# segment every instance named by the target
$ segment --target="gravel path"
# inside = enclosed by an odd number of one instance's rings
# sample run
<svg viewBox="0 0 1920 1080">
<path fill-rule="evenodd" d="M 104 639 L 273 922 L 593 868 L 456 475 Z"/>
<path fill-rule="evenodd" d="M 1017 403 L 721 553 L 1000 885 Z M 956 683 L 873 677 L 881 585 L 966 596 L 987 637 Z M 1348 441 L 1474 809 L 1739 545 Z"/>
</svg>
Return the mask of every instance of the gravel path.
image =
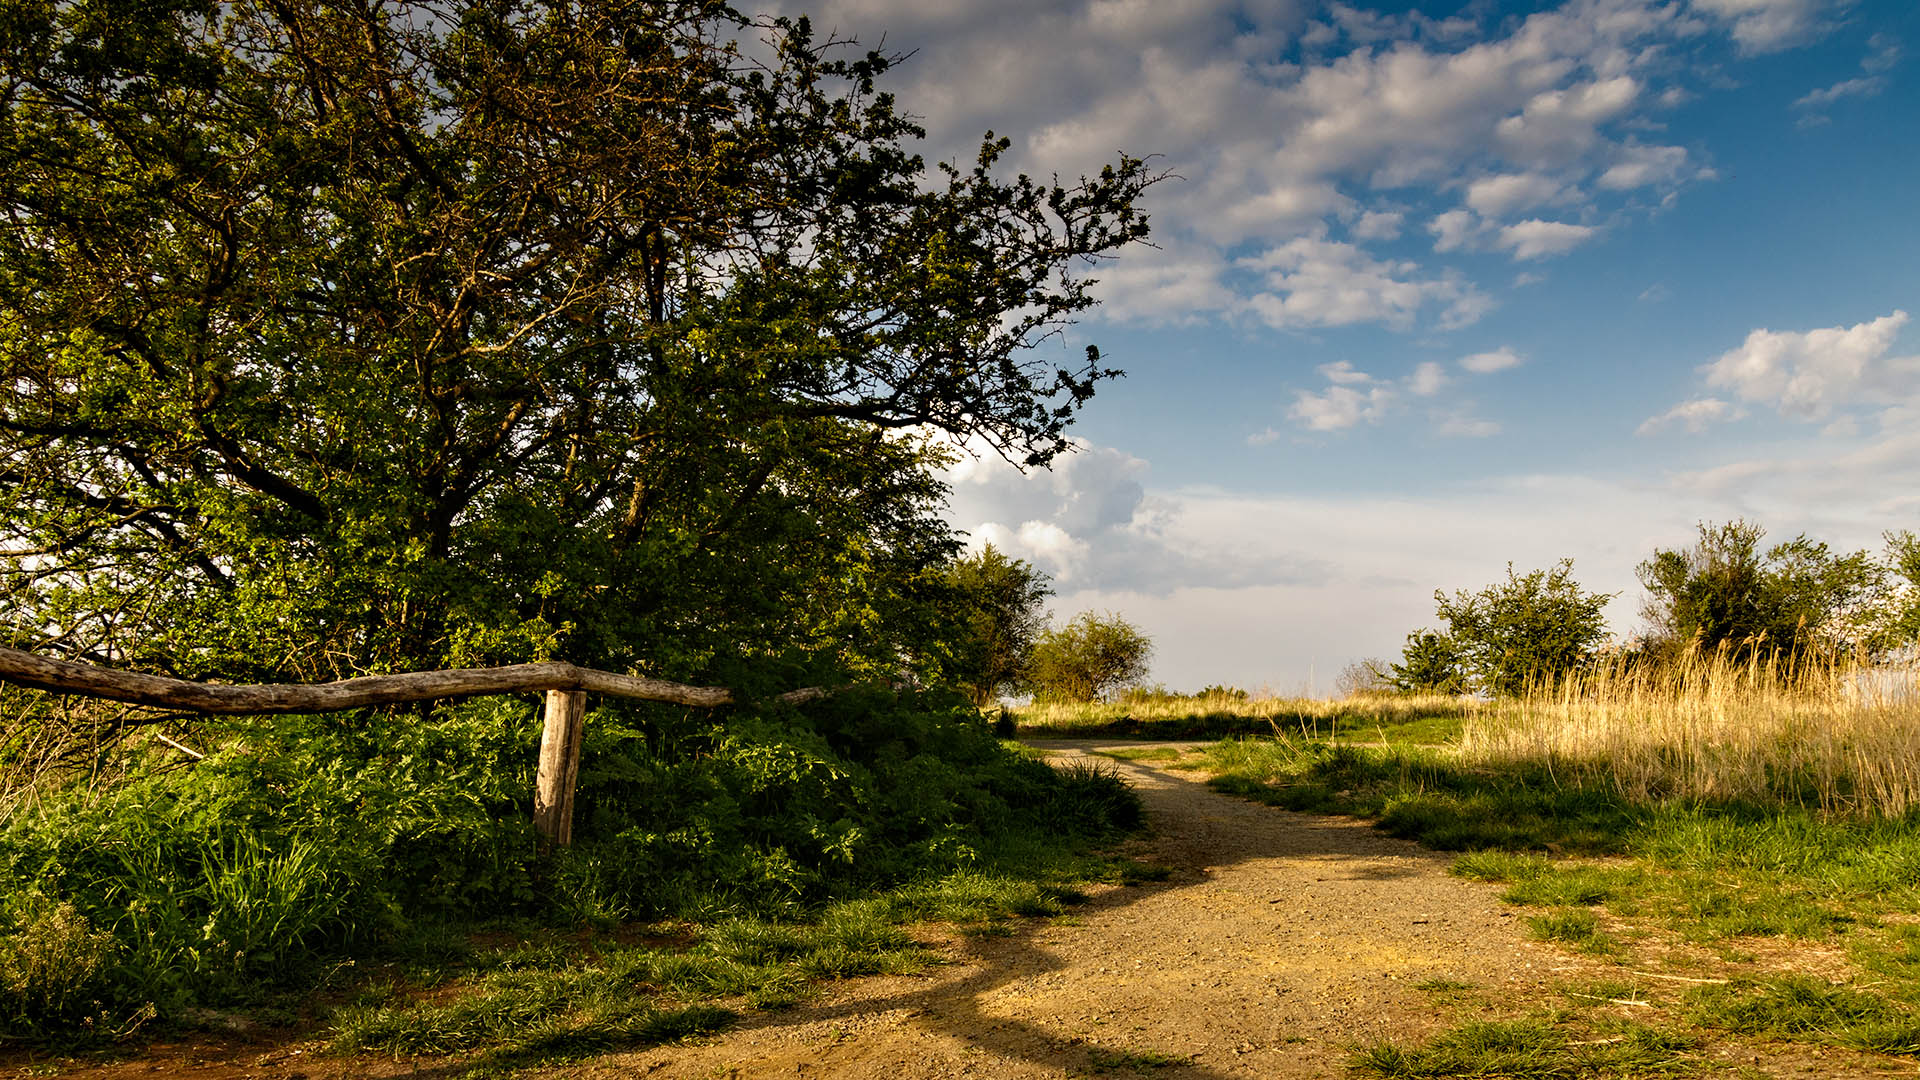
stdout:
<svg viewBox="0 0 1920 1080">
<path fill-rule="evenodd" d="M 1009 1078 L 1152 1074 L 1168 1078 L 1336 1076 L 1355 1042 L 1422 1035 L 1447 1019 L 1417 983 L 1440 978 L 1466 983 L 1518 1008 L 1543 995 L 1550 979 L 1577 977 L 1582 961 L 1525 939 L 1524 927 L 1497 899 L 1497 889 L 1447 876 L 1451 856 L 1383 836 L 1362 823 L 1286 812 L 1214 794 L 1192 773 L 1162 770 L 1146 762 L 1117 762 L 1116 766 L 1146 801 L 1154 833 L 1135 854 L 1175 870 L 1165 883 L 1104 890 L 1070 919 L 1025 921 L 1011 937 L 956 940 L 947 963 L 919 976 L 854 980 L 801 1008 L 749 1019 L 743 1027 L 707 1045 L 662 1048 L 598 1061 L 584 1071 L 593 1076 L 699 1077 Z M 1111 741 L 1038 743 L 1064 760 L 1082 759 Z"/>
</svg>

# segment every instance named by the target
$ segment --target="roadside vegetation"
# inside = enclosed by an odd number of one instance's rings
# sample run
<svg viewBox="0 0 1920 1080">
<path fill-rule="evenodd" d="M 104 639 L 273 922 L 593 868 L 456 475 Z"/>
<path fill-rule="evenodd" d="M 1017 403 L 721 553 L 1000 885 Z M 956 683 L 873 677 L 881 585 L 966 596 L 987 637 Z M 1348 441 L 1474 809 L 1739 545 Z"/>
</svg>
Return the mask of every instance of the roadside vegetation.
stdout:
<svg viewBox="0 0 1920 1080">
<path fill-rule="evenodd" d="M 0 686 L 0 1041 L 90 1047 L 226 1020 L 332 1023 L 342 1047 L 529 1060 L 678 1037 L 802 996 L 815 980 L 928 962 L 902 925 L 927 919 L 975 927 L 1059 909 L 1086 880 L 1125 875 L 1092 852 L 1139 822 L 1138 802 L 1109 772 L 1058 772 L 1001 742 L 967 697 L 1002 681 L 1003 643 L 979 638 L 982 615 L 1008 603 L 960 565 L 961 540 L 944 521 L 942 469 L 965 442 L 1039 468 L 1070 449 L 1073 417 L 1116 372 L 1093 346 L 1067 359 L 1040 350 L 1097 301 L 1081 267 L 1145 240 L 1150 166 L 1124 154 L 1081 179 L 1040 182 L 998 167 L 1011 139 L 991 136 L 952 167 L 920 155 L 921 129 L 886 87 L 894 59 L 797 19 L 750 17 L 713 3 L 392 2 L 368 6 L 66 1 L 12 11 L 0 44 L 0 206 L 12 226 L 0 240 L 0 645 L 40 658 L 203 682 L 296 683 L 550 661 L 730 691 L 734 706 L 708 711 L 599 702 L 587 718 L 569 846 L 543 855 L 530 824 L 538 703 L 514 696 L 340 713 L 218 720 Z M 764 704 L 806 686 L 829 696 L 799 709 Z"/>
<path fill-rule="evenodd" d="M 407 718 L 286 718 L 199 729 L 200 761 L 138 737 L 105 748 L 99 782 L 47 785 L 8 804 L 0 851 L 0 1037 L 85 1046 L 234 1009 L 267 1021 L 323 1016 L 315 990 L 348 994 L 351 1004 L 332 1018 L 339 1048 L 415 1053 L 562 1054 L 640 1044 L 722 1024 L 730 1010 L 791 1005 L 818 979 L 912 969 L 934 958 L 900 926 L 929 921 L 984 928 L 1013 917 L 1059 913 L 1089 880 L 1120 880 L 1129 865 L 1096 856 L 1095 847 L 1141 824 L 1137 798 L 1108 771 L 1053 769 L 1000 743 L 970 706 L 875 691 L 800 710 L 707 714 L 605 707 L 591 717 L 574 847 L 537 856 L 527 807 L 538 716 L 527 704 L 506 700 L 468 704 L 426 725 Z"/>
<path fill-rule="evenodd" d="M 1714 1060 L 1712 1047 L 1785 1043 L 1872 1054 L 1920 1056 L 1920 830 L 1920 772 L 1914 767 L 1920 704 L 1910 693 L 1877 694 L 1836 666 L 1787 666 L 1723 651 L 1666 668 L 1604 669 L 1568 680 L 1553 691 L 1495 700 L 1469 712 L 1454 746 L 1365 746 L 1291 737 L 1227 740 L 1208 748 L 1205 765 L 1218 789 L 1295 810 L 1365 816 L 1395 835 L 1461 854 L 1452 872 L 1501 885 L 1535 936 L 1618 971 L 1601 986 L 1567 984 L 1564 1004 L 1521 1015 L 1489 996 L 1450 988 L 1463 1025 L 1426 1042 L 1368 1045 L 1352 1061 L 1362 1073 L 1394 1077 L 1473 1075 L 1516 1077 L 1651 1075 L 1693 1072 Z"/>
<path fill-rule="evenodd" d="M 1480 706 L 1473 699 L 1451 694 L 1371 694 L 1335 700 L 1257 695 L 1237 688 L 1212 687 L 1189 695 L 1158 688 L 1128 690 L 1110 701 L 1069 702 L 1039 701 L 1011 707 L 1006 711 L 1021 736 L 1040 739 L 1108 736 L 1171 739 L 1212 738 L 1233 735 L 1272 735 L 1308 739 L 1441 743 L 1457 739 L 1466 717 Z"/>
</svg>

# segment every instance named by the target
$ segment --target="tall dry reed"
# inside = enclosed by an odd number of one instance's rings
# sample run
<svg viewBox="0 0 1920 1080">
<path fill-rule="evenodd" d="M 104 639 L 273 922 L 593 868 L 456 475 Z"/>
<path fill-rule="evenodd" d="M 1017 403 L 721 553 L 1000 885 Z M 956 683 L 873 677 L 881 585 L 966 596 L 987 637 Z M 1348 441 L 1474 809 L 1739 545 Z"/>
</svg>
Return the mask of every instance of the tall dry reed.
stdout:
<svg viewBox="0 0 1920 1080">
<path fill-rule="evenodd" d="M 1494 704 L 1467 717 L 1459 748 L 1465 762 L 1492 765 L 1545 764 L 1564 780 L 1612 786 L 1635 801 L 1671 798 L 1815 806 L 1833 815 L 1902 817 L 1920 806 L 1920 703 L 1910 671 L 1857 667 L 1829 658 L 1789 664 L 1776 657 L 1741 660 L 1722 652 L 1689 655 L 1669 666 L 1603 665 L 1549 690 Z"/>
</svg>

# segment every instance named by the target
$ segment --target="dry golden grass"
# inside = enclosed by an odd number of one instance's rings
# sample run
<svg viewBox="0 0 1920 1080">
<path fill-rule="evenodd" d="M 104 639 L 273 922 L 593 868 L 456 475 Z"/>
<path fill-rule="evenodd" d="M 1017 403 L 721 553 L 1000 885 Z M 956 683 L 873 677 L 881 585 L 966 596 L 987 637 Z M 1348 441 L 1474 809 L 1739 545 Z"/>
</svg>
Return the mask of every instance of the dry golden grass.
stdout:
<svg viewBox="0 0 1920 1080">
<path fill-rule="evenodd" d="M 1457 733 L 1461 719 L 1469 712 L 1484 706 L 1469 699 L 1448 695 L 1365 695 L 1336 700 L 1251 695 L 1138 693 L 1118 701 L 1103 703 L 1035 703 L 1011 709 L 1022 732 L 1033 736 L 1062 735 L 1135 725 L 1149 734 L 1157 729 L 1189 728 L 1224 733 L 1236 731 L 1316 738 L 1370 739 L 1381 737 L 1421 742 L 1445 741 Z"/>
<path fill-rule="evenodd" d="M 1570 782 L 1611 784 L 1634 802 L 1669 798 L 1807 805 L 1836 815 L 1901 817 L 1920 806 L 1920 702 L 1907 681 L 1882 670 L 1861 671 L 1839 663 L 1816 663 L 1789 672 L 1772 661 L 1735 662 L 1723 654 L 1690 657 L 1669 669 L 1637 672 L 1605 667 L 1549 691 L 1471 711 L 1459 743 L 1463 762 L 1486 765 L 1546 764 Z"/>
</svg>

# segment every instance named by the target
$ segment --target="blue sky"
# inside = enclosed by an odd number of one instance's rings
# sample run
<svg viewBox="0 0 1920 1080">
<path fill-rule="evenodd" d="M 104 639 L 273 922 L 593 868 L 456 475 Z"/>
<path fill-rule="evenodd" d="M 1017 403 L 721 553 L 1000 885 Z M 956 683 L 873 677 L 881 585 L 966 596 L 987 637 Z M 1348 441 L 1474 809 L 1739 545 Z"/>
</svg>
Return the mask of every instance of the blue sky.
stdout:
<svg viewBox="0 0 1920 1080">
<path fill-rule="evenodd" d="M 1848 547 L 1875 546 L 1884 529 L 1920 527 L 1920 324 L 1920 111 L 1920 5 L 1910 0 L 1593 0 L 1554 4 L 1157 0 L 832 0 L 806 8 L 819 26 L 914 54 L 893 87 L 929 129 L 928 156 L 963 155 L 988 127 L 1013 139 L 1012 166 L 1038 173 L 1091 170 L 1118 151 L 1157 155 L 1179 177 L 1149 192 L 1156 245 L 1100 269 L 1102 306 L 1066 344 L 1096 343 L 1129 377 L 1102 390 L 1076 429 L 1085 446 L 1049 474 L 1025 475 L 988 456 L 952 469 L 954 523 L 1052 572 L 1060 618 L 1091 607 L 1122 611 L 1156 638 L 1155 677 L 1178 689 L 1214 682 L 1325 692 L 1345 662 L 1395 653 L 1405 632 L 1433 622 L 1432 595 L 1569 557 L 1587 586 L 1621 594 L 1608 611 L 1616 634 L 1638 627 L 1637 561 L 1690 538 L 1695 521 L 1749 516 L 1782 540 L 1800 531 Z"/>
</svg>

